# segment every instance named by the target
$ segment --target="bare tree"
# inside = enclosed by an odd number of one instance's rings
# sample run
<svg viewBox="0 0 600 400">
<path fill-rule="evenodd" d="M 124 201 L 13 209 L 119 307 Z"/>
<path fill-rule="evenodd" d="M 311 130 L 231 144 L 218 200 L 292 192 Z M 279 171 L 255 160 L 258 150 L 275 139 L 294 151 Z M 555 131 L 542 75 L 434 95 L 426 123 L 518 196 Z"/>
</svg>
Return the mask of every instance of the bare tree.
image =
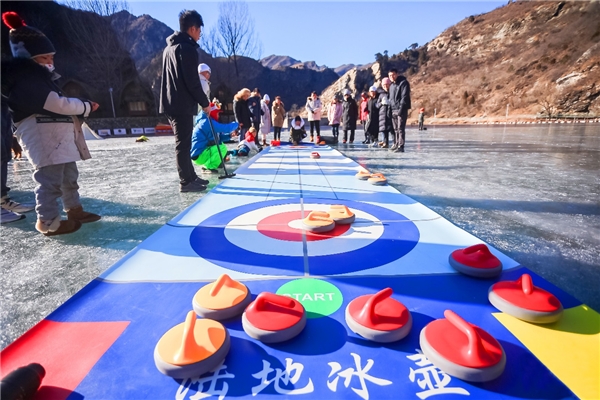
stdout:
<svg viewBox="0 0 600 400">
<path fill-rule="evenodd" d="M 553 118 L 552 117 L 556 115 L 557 111 L 557 107 L 555 106 L 554 102 L 550 97 L 546 97 L 538 102 L 538 104 L 541 108 L 541 113 L 542 115 L 546 115 L 549 120 Z"/>
<path fill-rule="evenodd" d="M 70 8 L 93 12 L 99 15 L 104 16 L 109 16 L 120 11 L 124 10 L 129 11 L 129 3 L 125 0 L 68 0 L 63 3 Z"/>
<path fill-rule="evenodd" d="M 220 53 L 218 45 L 218 32 L 214 29 L 208 29 L 202 33 L 200 44 L 201 48 L 213 57 L 219 57 Z"/>
<path fill-rule="evenodd" d="M 216 47 L 221 55 L 233 59 L 237 76 L 239 74 L 237 60 L 237 56 L 259 57 L 261 50 L 261 45 L 256 33 L 254 26 L 254 22 L 250 15 L 247 3 L 243 1 L 234 0 L 232 1 L 226 1 L 219 4 L 219 16 L 217 24 L 218 37 L 216 41 Z"/>
</svg>

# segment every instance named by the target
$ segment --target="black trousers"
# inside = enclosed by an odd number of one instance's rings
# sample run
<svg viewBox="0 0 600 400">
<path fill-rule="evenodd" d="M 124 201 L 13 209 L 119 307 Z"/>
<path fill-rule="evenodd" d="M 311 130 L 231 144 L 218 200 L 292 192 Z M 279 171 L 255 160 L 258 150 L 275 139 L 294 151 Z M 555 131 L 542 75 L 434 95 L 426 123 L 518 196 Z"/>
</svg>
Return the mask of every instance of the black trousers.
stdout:
<svg viewBox="0 0 600 400">
<path fill-rule="evenodd" d="M 318 121 L 309 121 L 310 123 L 310 135 L 312 138 L 313 134 L 313 131 L 316 129 L 317 136 L 320 136 L 320 121 L 316 120 Z"/>
<path fill-rule="evenodd" d="M 187 185 L 198 178 L 193 166 L 190 153 L 191 149 L 191 142 L 193 126 L 193 115 L 166 115 L 174 132 L 176 145 L 175 146 L 177 170 L 178 172 L 181 185 Z"/>
<path fill-rule="evenodd" d="M 392 120 L 394 131 L 394 144 L 399 148 L 404 148 L 405 140 L 405 128 L 407 120 L 408 110 L 403 110 L 400 112 L 395 109 L 392 113 Z"/>
<path fill-rule="evenodd" d="M 282 127 L 274 127 L 274 140 L 280 140 Z"/>
<path fill-rule="evenodd" d="M 353 142 L 354 140 L 355 133 L 355 129 L 350 129 L 350 142 Z M 343 140 L 346 141 L 347 141 L 347 134 L 348 130 L 346 129 L 344 129 L 343 132 L 344 136 Z"/>
</svg>

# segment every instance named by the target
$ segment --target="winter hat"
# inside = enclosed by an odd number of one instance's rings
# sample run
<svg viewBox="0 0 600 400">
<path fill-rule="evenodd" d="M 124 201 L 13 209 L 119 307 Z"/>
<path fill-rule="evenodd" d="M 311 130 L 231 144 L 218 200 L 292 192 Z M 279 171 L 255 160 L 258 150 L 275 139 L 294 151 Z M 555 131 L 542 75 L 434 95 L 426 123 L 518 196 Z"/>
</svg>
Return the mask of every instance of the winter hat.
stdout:
<svg viewBox="0 0 600 400">
<path fill-rule="evenodd" d="M 253 142 L 255 139 L 255 137 L 254 132 L 256 131 L 251 128 L 246 134 L 245 136 L 245 140 L 248 142 Z"/>
<path fill-rule="evenodd" d="M 270 98 L 268 94 L 266 94 L 263 96 L 263 100 L 266 101 L 270 101 Z"/>
<path fill-rule="evenodd" d="M 342 95 L 350 95 L 351 93 L 352 92 L 348 89 L 344 89 L 342 93 L 344 94 Z"/>
<path fill-rule="evenodd" d="M 211 68 L 207 65 L 208 64 L 202 63 L 198 65 L 198 73 L 206 72 L 211 73 Z"/>
<path fill-rule="evenodd" d="M 382 79 L 382 85 L 387 84 L 387 85 L 391 85 L 391 80 L 387 77 L 386 77 Z"/>
<path fill-rule="evenodd" d="M 372 85 L 369 89 L 370 92 L 377 92 L 377 87 L 373 85 L 373 87 Z"/>
<path fill-rule="evenodd" d="M 51 54 L 55 54 L 56 50 L 51 42 L 42 32 L 35 28 L 26 25 L 22 19 L 17 13 L 8 11 L 2 14 L 2 19 L 6 26 L 10 28 L 9 35 L 9 40 L 13 57 L 30 58 L 41 55 Z"/>
<path fill-rule="evenodd" d="M 218 121 L 219 117 L 219 114 L 221 111 L 220 107 L 218 106 L 214 103 L 210 103 L 209 108 L 210 106 L 210 114 L 209 112 L 210 117 L 217 121 Z"/>
</svg>

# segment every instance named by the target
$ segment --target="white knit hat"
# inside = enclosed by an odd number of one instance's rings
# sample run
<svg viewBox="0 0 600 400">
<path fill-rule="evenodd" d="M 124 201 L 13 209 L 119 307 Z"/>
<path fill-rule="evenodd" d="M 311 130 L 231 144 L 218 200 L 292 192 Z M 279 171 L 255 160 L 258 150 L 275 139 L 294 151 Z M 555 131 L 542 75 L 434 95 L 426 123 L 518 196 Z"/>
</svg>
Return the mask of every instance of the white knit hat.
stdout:
<svg viewBox="0 0 600 400">
<path fill-rule="evenodd" d="M 352 92 L 348 89 L 344 89 L 342 93 L 344 94 L 342 95 L 350 95 L 351 93 Z"/>
<path fill-rule="evenodd" d="M 377 92 L 377 87 L 373 85 L 373 87 L 372 85 L 369 89 L 370 92 Z"/>
<path fill-rule="evenodd" d="M 268 94 L 266 94 L 263 96 L 263 100 L 266 101 L 270 101 L 270 98 Z"/>
<path fill-rule="evenodd" d="M 198 73 L 206 72 L 211 73 L 211 68 L 207 65 L 208 64 L 202 63 L 198 65 Z"/>
</svg>

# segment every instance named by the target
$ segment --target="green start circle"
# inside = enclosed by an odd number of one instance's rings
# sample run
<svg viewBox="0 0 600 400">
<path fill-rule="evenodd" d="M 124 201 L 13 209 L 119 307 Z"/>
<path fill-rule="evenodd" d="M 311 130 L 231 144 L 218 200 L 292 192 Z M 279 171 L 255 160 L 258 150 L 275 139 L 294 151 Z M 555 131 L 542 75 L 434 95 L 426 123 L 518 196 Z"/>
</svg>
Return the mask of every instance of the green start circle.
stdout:
<svg viewBox="0 0 600 400">
<path fill-rule="evenodd" d="M 340 308 L 343 302 L 343 297 L 341 292 L 337 287 L 330 283 L 323 280 L 308 278 L 303 278 L 288 282 L 283 285 L 277 290 L 276 294 L 290 297 L 299 301 L 305 308 L 307 318 L 321 318 L 332 314 Z"/>
</svg>

